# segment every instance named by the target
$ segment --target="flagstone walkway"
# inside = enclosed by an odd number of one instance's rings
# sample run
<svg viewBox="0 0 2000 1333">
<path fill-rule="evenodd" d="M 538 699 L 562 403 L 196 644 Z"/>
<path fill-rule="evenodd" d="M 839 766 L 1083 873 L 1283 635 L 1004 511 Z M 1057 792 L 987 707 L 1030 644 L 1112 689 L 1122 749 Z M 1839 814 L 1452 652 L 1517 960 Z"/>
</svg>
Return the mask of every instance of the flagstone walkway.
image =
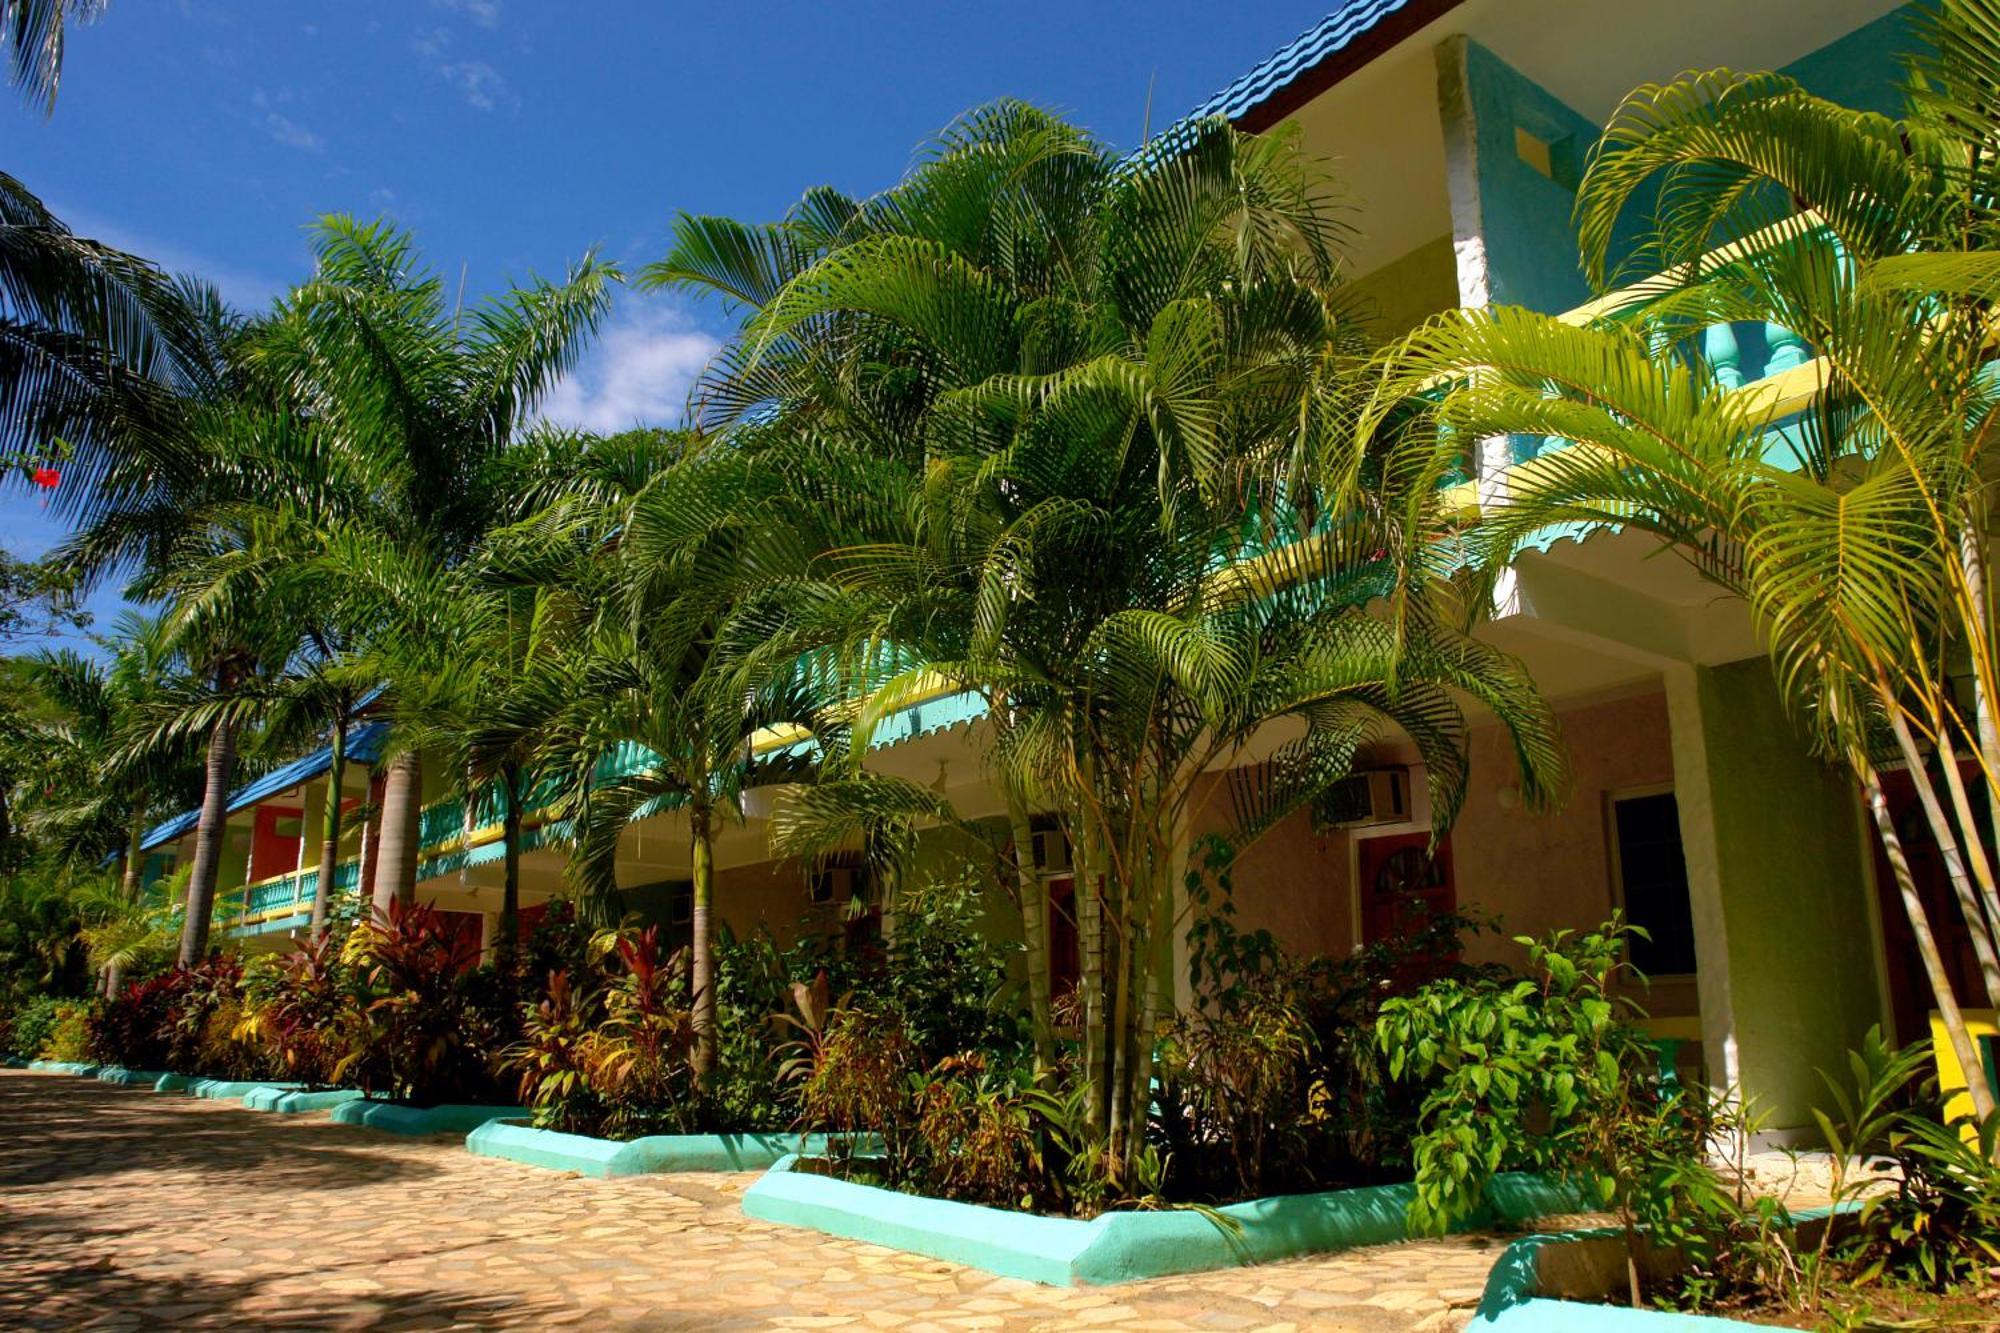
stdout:
<svg viewBox="0 0 2000 1333">
<path fill-rule="evenodd" d="M 50 1329 L 171 1326 L 420 1329 L 463 1327 L 981 1329 L 1455 1329 L 1462 1327 L 1502 1242 L 1481 1237 L 1385 1247 L 1331 1257 L 1110 1288 L 1053 1289 L 743 1217 L 736 1200 L 753 1175 L 674 1175 L 601 1182 L 470 1156 L 453 1140 L 408 1141 L 311 1117 L 287 1117 L 56 1075 L 0 1071 L 0 1327 Z"/>
</svg>

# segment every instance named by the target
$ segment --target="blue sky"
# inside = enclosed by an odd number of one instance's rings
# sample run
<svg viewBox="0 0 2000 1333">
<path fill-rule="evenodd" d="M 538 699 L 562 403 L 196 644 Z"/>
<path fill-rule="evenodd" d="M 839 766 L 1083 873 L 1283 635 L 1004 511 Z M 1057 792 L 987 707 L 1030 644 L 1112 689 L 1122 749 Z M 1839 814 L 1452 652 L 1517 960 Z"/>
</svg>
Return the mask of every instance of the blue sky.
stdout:
<svg viewBox="0 0 2000 1333">
<path fill-rule="evenodd" d="M 1171 120 L 1319 18 L 1324 0 L 1199 4 L 1184 0 L 1020 4 L 479 0 L 113 0 L 100 22 L 72 30 L 60 101 L 52 119 L 0 101 L 0 168 L 19 177 L 76 230 L 211 280 L 235 303 L 254 308 L 305 273 L 304 223 L 330 210 L 391 217 L 414 230 L 432 265 L 476 295 L 533 272 L 556 273 L 591 246 L 632 269 L 662 252 L 670 218 L 679 210 L 771 219 L 819 182 L 862 195 L 894 183 L 922 141 L 966 108 L 1009 94 L 1066 112 L 1119 147 L 1139 140 L 1151 88 L 1153 126 Z M 627 297 L 586 364 L 550 401 L 548 415 L 601 430 L 671 420 L 723 328 L 721 311 L 664 299 Z M 18 555 L 37 555 L 60 534 L 38 501 L 13 488 L 0 495 L 0 539 Z"/>
</svg>

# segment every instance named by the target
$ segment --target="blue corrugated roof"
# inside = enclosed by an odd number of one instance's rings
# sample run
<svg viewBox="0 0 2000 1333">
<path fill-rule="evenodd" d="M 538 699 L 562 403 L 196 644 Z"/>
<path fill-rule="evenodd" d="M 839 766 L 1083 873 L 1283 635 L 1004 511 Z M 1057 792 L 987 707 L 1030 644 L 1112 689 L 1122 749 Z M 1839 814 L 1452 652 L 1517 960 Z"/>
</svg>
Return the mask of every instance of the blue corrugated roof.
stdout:
<svg viewBox="0 0 2000 1333">
<path fill-rule="evenodd" d="M 1289 86 L 1293 81 L 1335 53 L 1348 47 L 1394 13 L 1408 6 L 1413 0 L 1346 0 L 1312 27 L 1190 112 L 1187 120 L 1218 116 L 1235 121 Z"/>
<path fill-rule="evenodd" d="M 235 812 L 328 771 L 332 767 L 331 745 L 264 775 L 231 793 L 226 809 Z M 383 722 L 370 722 L 354 729 L 347 738 L 346 755 L 349 760 L 361 763 L 373 763 L 389 727 Z M 179 838 L 196 827 L 200 812 L 198 808 L 183 813 L 156 826 L 145 834 L 141 849 L 149 850 Z"/>
</svg>

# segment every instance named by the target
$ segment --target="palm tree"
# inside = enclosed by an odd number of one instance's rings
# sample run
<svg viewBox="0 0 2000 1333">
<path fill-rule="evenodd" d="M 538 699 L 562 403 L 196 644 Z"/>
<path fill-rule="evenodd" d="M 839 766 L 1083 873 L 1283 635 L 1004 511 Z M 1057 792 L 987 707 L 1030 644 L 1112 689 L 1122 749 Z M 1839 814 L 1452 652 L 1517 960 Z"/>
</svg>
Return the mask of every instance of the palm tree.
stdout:
<svg viewBox="0 0 2000 1333">
<path fill-rule="evenodd" d="M 1458 311 L 1411 335 L 1384 387 L 1382 411 L 1421 405 L 1457 440 L 1520 432 L 1574 442 L 1517 471 L 1504 506 L 1482 517 L 1487 568 L 1501 569 L 1528 536 L 1556 522 L 1612 523 L 1651 532 L 1752 608 L 1789 704 L 1817 752 L 1854 775 L 1890 861 L 1938 1009 L 1982 1118 L 1995 1106 L 1885 800 L 1880 765 L 1893 758 L 1905 766 L 1946 867 L 1991 1005 L 2000 1002 L 2000 893 L 1961 761 L 1977 766 L 1989 812 L 2000 807 L 2000 761 L 1988 498 L 1997 393 L 1988 362 L 1991 299 L 2000 292 L 1993 140 L 2000 123 L 2000 3 L 1948 0 L 1936 16 L 1903 120 L 1852 111 L 1811 95 L 1782 75 L 1715 72 L 1636 90 L 1613 117 L 1583 182 L 1576 209 L 1586 269 L 1601 287 L 1611 282 L 1619 222 L 1650 192 L 1652 221 L 1628 266 L 1660 275 L 1601 303 L 1600 316 L 1584 328 L 1522 310 Z M 1684 350 L 1713 327 L 1758 321 L 1798 344 L 1818 391 L 1794 420 L 1795 403 Z M 1974 704 L 1962 706 L 1954 681 L 1970 679 Z"/>
<path fill-rule="evenodd" d="M 118 618 L 108 659 L 89 658 L 69 648 L 46 651 L 28 659 L 28 682 L 59 711 L 43 732 L 45 753 L 53 766 L 73 772 L 78 780 L 38 802 L 30 812 L 29 826 L 58 857 L 94 865 L 110 842 L 122 848 L 121 894 L 126 902 L 137 902 L 144 859 L 140 846 L 147 826 L 164 809 L 175 808 L 189 788 L 190 755 L 185 744 L 146 745 L 153 709 L 184 687 L 179 659 L 162 619 L 126 612 Z M 68 764 L 55 757 L 60 751 L 72 756 Z"/>
<path fill-rule="evenodd" d="M 758 285 L 723 276 L 685 240 L 658 278 L 717 289 L 757 307 L 705 387 L 706 418 L 775 480 L 770 540 L 742 563 L 774 577 L 764 595 L 794 629 L 770 653 L 825 643 L 861 706 L 850 752 L 858 765 L 877 722 L 945 683 L 988 700 L 992 762 L 1004 788 L 1054 809 L 1078 850 L 1085 1081 L 1091 1118 L 1113 1179 L 1129 1185 L 1140 1160 L 1159 993 L 1177 917 L 1178 861 L 1207 802 L 1231 799 L 1245 840 L 1346 776 L 1363 741 L 1380 729 L 1407 735 L 1426 761 L 1436 829 L 1448 828 L 1465 791 L 1467 724 L 1455 694 L 1476 697 L 1511 731 L 1531 806 L 1554 797 L 1566 771 L 1552 718 L 1515 661 L 1473 639 L 1441 570 L 1436 482 L 1451 462 L 1436 446 L 1354 451 L 1350 421 L 1362 358 L 1339 312 L 1339 226 L 1323 179 L 1289 134 L 1247 138 L 1218 123 L 1195 126 L 1174 148 L 1121 164 L 1067 124 L 1016 104 L 970 115 L 900 187 L 851 210 L 809 199 L 808 243 L 764 235 L 741 268 L 797 268 Z"/>
<path fill-rule="evenodd" d="M 692 905 L 691 971 L 697 1073 L 713 1073 L 718 1044 L 715 972 L 714 845 L 720 822 L 750 788 L 805 779 L 813 763 L 798 753 L 756 754 L 751 741 L 764 727 L 808 721 L 814 706 L 790 660 L 768 679 L 746 678 L 730 642 L 731 582 L 708 576 L 701 564 L 719 560 L 724 534 L 709 522 L 724 480 L 743 481 L 741 468 L 686 456 L 692 442 L 674 433 L 650 430 L 588 443 L 546 484 L 523 491 L 543 504 L 488 551 L 490 575 L 534 584 L 535 597 L 507 617 L 509 647 L 493 656 L 507 664 L 469 731 L 473 770 L 498 775 L 509 792 L 532 770 L 550 790 L 552 811 L 568 816 L 575 831 L 574 876 L 588 903 L 605 904 L 615 898 L 615 851 L 628 824 L 668 809 L 683 810 L 689 820 Z"/>
<path fill-rule="evenodd" d="M 314 231 L 315 276 L 284 300 L 257 348 L 259 366 L 283 385 L 290 402 L 332 445 L 365 468 L 371 482 L 354 519 L 338 532 L 338 563 L 350 569 L 367 546 L 401 555 L 393 578 L 375 581 L 373 595 L 416 597 L 412 605 L 373 604 L 373 624 L 356 627 L 357 642 L 388 641 L 415 623 L 414 608 L 468 554 L 493 520 L 494 493 L 482 480 L 549 387 L 569 369 L 606 313 L 617 270 L 587 255 L 562 281 L 513 288 L 466 311 L 450 303 L 438 276 L 419 267 L 411 237 L 384 223 L 364 224 L 339 216 L 322 219 Z M 379 909 L 414 894 L 423 781 L 420 736 L 450 709 L 435 675 L 403 674 L 385 679 L 381 710 L 398 725 L 388 760 L 374 898 Z M 436 658 L 384 651 L 380 663 L 412 662 L 425 674 Z"/>
<path fill-rule="evenodd" d="M 91 21 L 105 8 L 106 0 L 5 0 L 0 5 L 0 47 L 7 52 L 9 81 L 31 102 L 42 102 L 45 114 L 53 113 L 63 66 L 66 23 Z"/>
</svg>

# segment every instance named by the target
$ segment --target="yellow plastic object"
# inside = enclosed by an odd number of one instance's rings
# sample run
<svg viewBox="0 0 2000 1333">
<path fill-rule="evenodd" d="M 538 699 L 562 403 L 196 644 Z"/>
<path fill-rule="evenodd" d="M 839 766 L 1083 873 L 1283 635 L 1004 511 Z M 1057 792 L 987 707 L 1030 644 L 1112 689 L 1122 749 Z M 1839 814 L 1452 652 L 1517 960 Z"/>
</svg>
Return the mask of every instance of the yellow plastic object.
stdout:
<svg viewBox="0 0 2000 1333">
<path fill-rule="evenodd" d="M 1933 1010 L 1929 1016 L 1933 1054 L 1938 1073 L 1940 1091 L 1946 1094 L 1944 1113 L 1947 1124 L 1962 1119 L 1972 1120 L 1974 1111 L 1966 1074 L 1958 1059 L 1939 1013 Z M 2000 1040 L 2000 1026 L 1996 1026 L 1996 1011 L 1965 1009 L 1960 1012 L 1976 1048 L 1984 1053 L 1989 1044 Z M 1970 1141 L 1976 1134 L 1976 1130 L 1969 1124 L 1960 1131 Z M 1989 1072 L 1992 1067 L 1992 1057 L 1987 1055 Z"/>
</svg>

